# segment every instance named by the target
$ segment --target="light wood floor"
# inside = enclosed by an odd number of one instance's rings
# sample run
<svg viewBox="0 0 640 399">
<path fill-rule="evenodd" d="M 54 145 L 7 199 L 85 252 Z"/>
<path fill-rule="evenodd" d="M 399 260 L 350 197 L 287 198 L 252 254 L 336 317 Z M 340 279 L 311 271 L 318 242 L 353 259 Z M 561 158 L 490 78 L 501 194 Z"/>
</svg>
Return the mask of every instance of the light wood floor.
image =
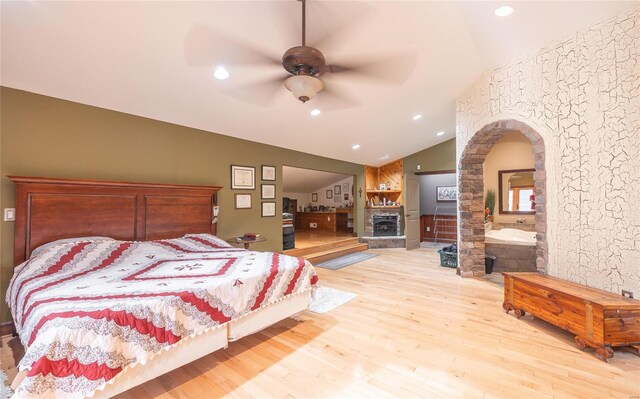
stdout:
<svg viewBox="0 0 640 399">
<path fill-rule="evenodd" d="M 455 270 L 437 266 L 438 256 L 433 250 L 419 249 L 409 252 L 402 250 L 374 250 L 379 256 L 337 271 L 317 268 L 322 284 L 357 293 L 354 300 L 326 314 L 303 312 L 297 320 L 287 319 L 263 331 L 230 344 L 228 349 L 217 352 L 120 395 L 118 399 L 143 398 L 357 398 L 362 397 L 495 398 L 638 398 L 640 394 L 640 357 L 619 349 L 609 364 L 599 361 L 589 352 L 582 352 L 575 347 L 570 334 L 529 316 L 519 320 L 502 312 L 502 290 L 495 285 L 478 279 L 463 279 L 455 275 Z"/>
<path fill-rule="evenodd" d="M 305 230 L 295 231 L 295 248 L 298 249 L 307 248 L 338 241 L 345 239 L 354 237 L 352 233 L 340 232 L 309 231 Z"/>
</svg>

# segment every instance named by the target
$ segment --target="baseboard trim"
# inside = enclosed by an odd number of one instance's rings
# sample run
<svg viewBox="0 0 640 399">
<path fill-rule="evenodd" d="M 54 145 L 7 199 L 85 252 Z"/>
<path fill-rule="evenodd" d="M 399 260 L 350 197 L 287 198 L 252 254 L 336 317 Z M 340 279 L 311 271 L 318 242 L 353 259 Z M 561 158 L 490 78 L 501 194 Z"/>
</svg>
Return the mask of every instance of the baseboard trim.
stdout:
<svg viewBox="0 0 640 399">
<path fill-rule="evenodd" d="M 15 327 L 13 323 L 14 322 L 3 322 L 5 323 L 0 323 L 0 336 L 11 335 L 15 334 Z"/>
</svg>

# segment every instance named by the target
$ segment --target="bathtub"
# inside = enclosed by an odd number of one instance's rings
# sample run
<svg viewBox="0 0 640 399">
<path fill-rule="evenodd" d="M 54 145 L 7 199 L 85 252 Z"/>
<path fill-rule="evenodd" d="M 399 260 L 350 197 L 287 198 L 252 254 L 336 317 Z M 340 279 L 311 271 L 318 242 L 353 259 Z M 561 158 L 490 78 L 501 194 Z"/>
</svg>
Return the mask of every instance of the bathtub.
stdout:
<svg viewBox="0 0 640 399">
<path fill-rule="evenodd" d="M 527 246 L 536 246 L 536 232 L 532 232 L 509 228 L 505 228 L 498 230 L 491 230 L 485 233 L 485 243 L 514 245 Z"/>
</svg>

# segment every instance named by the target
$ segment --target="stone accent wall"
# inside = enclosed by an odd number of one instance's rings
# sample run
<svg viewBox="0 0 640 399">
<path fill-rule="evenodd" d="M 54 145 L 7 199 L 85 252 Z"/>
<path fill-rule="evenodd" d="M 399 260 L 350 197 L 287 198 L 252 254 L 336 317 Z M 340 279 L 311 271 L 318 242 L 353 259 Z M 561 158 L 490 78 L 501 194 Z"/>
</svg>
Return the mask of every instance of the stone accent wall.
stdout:
<svg viewBox="0 0 640 399">
<path fill-rule="evenodd" d="M 487 243 L 485 247 L 486 256 L 496 256 L 493 273 L 510 272 L 535 272 L 537 269 L 536 261 L 537 255 L 536 247 L 532 246 L 517 245 L 501 244 Z"/>
<path fill-rule="evenodd" d="M 493 229 L 498 230 L 498 229 L 509 228 L 525 231 L 532 231 L 530 232 L 536 231 L 536 227 L 535 224 L 525 223 L 494 223 L 493 225 Z"/>
<path fill-rule="evenodd" d="M 500 130 L 500 121 L 509 120 L 523 122 L 543 138 L 537 145 L 544 147 L 547 197 L 536 196 L 536 201 L 545 204 L 547 249 L 547 270 L 549 274 L 616 293 L 623 289 L 640 292 L 640 92 L 640 8 L 636 7 L 604 22 L 578 32 L 571 37 L 484 74 L 457 100 L 457 163 L 468 162 L 469 167 L 459 170 L 460 202 L 467 201 L 467 216 L 477 213 L 481 205 L 472 192 L 482 188 L 476 182 L 482 166 L 477 160 L 487 148 L 475 145 L 476 155 L 465 151 L 470 143 L 490 143 L 495 137 L 478 140 L 481 129 L 490 135 L 491 129 L 482 129 L 489 124 Z M 461 238 L 460 246 L 466 251 L 458 255 L 467 272 L 474 270 L 474 262 L 481 249 L 467 239 L 482 235 L 481 225 L 460 223 L 467 236 Z"/>
<path fill-rule="evenodd" d="M 458 200 L 459 216 L 459 274 L 464 277 L 482 275 L 485 271 L 484 181 L 483 164 L 487 155 L 495 143 L 500 140 L 505 133 L 513 131 L 519 131 L 531 141 L 535 162 L 534 180 L 536 200 L 536 213 L 535 217 L 537 237 L 536 265 L 539 272 L 546 273 L 547 260 L 546 211 L 545 203 L 546 199 L 545 149 L 543 138 L 527 125 L 521 122 L 513 120 L 505 120 L 486 125 L 475 134 L 468 142 L 460 158 L 458 169 L 458 180 L 459 196 Z"/>
</svg>

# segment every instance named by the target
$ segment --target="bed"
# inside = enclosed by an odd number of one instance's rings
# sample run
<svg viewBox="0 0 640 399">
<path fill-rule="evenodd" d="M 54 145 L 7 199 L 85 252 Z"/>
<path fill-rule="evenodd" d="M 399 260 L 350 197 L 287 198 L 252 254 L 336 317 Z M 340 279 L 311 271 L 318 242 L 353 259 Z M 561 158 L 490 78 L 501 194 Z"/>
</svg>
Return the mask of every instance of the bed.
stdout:
<svg viewBox="0 0 640 399">
<path fill-rule="evenodd" d="M 251 251 L 232 247 L 216 237 L 216 219 L 212 216 L 219 187 L 125 183 L 41 178 L 9 177 L 16 185 L 16 214 L 14 259 L 17 266 L 7 294 L 17 330 L 26 350 L 14 387 L 17 397 L 110 397 L 226 346 L 230 342 L 251 334 L 307 308 L 317 277 L 311 265 L 305 260 L 275 253 Z"/>
</svg>

